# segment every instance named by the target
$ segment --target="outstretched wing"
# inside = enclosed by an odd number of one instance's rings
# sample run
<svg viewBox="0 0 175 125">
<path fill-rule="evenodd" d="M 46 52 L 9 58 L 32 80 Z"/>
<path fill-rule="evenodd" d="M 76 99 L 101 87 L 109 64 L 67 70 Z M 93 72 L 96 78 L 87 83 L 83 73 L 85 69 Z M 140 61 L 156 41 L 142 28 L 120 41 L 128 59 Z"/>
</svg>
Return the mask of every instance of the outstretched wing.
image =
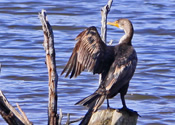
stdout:
<svg viewBox="0 0 175 125">
<path fill-rule="evenodd" d="M 74 48 L 71 56 L 64 69 L 61 74 L 61 76 L 64 72 L 68 71 L 67 72 L 65 76 L 66 78 L 71 72 L 70 78 L 75 77 L 76 77 L 85 69 L 86 69 L 91 72 L 96 73 L 101 73 L 102 71 L 103 59 L 105 51 L 106 46 L 104 42 L 101 39 L 99 34 L 98 33 L 97 29 L 93 26 L 86 29 L 77 36 L 76 40 L 78 40 Z"/>
</svg>

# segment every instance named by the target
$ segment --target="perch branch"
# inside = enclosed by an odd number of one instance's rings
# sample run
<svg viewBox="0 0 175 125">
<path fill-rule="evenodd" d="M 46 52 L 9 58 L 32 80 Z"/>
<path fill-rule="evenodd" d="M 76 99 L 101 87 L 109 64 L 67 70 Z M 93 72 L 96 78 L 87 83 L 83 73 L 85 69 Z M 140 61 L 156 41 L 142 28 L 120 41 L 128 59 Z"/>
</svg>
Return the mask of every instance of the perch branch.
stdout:
<svg viewBox="0 0 175 125">
<path fill-rule="evenodd" d="M 124 111 L 119 111 L 115 109 L 105 109 L 107 110 L 102 110 L 95 112 L 92 116 L 90 121 L 88 125 L 105 125 L 103 124 L 108 125 L 136 125 L 137 123 L 138 116 L 139 116 L 137 112 L 134 111 L 129 114 L 128 112 Z"/>
</svg>

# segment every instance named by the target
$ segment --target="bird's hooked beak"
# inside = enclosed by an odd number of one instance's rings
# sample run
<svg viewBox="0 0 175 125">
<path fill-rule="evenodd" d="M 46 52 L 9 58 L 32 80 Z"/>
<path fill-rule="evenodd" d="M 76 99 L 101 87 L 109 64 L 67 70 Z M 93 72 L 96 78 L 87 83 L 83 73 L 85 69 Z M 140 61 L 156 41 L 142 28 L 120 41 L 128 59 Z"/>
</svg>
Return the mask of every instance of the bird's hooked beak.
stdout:
<svg viewBox="0 0 175 125">
<path fill-rule="evenodd" d="M 107 22 L 108 26 L 109 25 L 115 26 L 119 28 L 119 22 L 117 21 L 113 22 Z"/>
</svg>

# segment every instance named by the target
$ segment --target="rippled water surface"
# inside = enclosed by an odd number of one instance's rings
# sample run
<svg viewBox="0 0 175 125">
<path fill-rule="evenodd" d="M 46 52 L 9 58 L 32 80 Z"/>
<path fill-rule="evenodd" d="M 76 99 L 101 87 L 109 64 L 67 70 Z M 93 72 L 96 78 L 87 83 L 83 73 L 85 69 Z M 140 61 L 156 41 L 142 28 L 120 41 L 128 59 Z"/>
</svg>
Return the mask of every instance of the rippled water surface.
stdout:
<svg viewBox="0 0 175 125">
<path fill-rule="evenodd" d="M 42 45 L 43 41 L 43 34 L 40 21 L 37 14 L 43 9 L 47 9 L 48 18 L 53 28 L 55 38 L 56 58 L 58 75 L 60 74 L 70 55 L 75 43 L 74 38 L 83 30 L 87 27 L 93 25 L 97 27 L 100 32 L 101 18 L 100 10 L 107 2 L 107 0 L 61 0 L 54 1 L 48 0 L 10 0 L 0 0 L 0 62 L 2 65 L 0 76 L 0 88 L 14 107 L 16 102 L 18 103 L 32 122 L 36 125 L 47 125 L 47 119 L 48 85 L 47 69 L 45 63 L 45 52 Z M 138 119 L 138 125 L 172 125 L 175 121 L 175 36 L 175 0 L 114 0 L 111 10 L 108 17 L 108 21 L 113 21 L 119 18 L 128 18 L 133 22 L 135 33 L 133 40 L 133 44 L 137 52 L 139 59 L 137 69 L 133 78 L 130 83 L 130 87 L 126 96 L 126 100 L 128 107 L 137 111 L 142 117 Z M 65 122 L 67 113 L 71 113 L 71 119 L 75 119 L 84 115 L 87 110 L 83 107 L 74 105 L 78 100 L 92 93 L 98 87 L 98 75 L 93 76 L 91 73 L 83 72 L 78 78 L 74 79 L 59 77 L 58 92 L 58 108 L 62 108 L 64 116 L 63 122 Z M 113 44 L 116 44 L 119 40 L 123 33 L 122 31 L 113 27 L 108 27 L 108 42 L 112 39 L 114 40 Z M 121 102 L 119 96 L 117 96 L 110 101 L 112 107 L 119 108 L 121 107 Z M 7 125 L 1 117 L 0 118 L 0 125 Z M 105 103 L 102 108 L 106 107 Z"/>
</svg>

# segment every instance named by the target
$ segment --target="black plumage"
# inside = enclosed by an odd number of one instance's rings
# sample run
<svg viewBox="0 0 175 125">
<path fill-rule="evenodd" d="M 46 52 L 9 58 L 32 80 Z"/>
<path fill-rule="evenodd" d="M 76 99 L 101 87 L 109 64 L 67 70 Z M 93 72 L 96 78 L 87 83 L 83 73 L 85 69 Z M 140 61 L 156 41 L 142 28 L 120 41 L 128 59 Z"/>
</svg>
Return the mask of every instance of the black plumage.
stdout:
<svg viewBox="0 0 175 125">
<path fill-rule="evenodd" d="M 71 72 L 70 78 L 75 77 L 76 77 L 85 69 L 86 69 L 94 74 L 97 73 L 102 75 L 102 79 L 100 84 L 97 90 L 92 94 L 76 103 L 85 106 L 89 107 L 90 110 L 94 112 L 98 110 L 98 109 L 103 103 L 105 99 L 113 98 L 113 97 L 119 93 L 120 93 L 123 106 L 124 109 L 127 109 L 124 97 L 127 92 L 129 84 L 129 82 L 131 79 L 135 71 L 137 63 L 137 56 L 136 52 L 133 47 L 131 42 L 133 35 L 134 32 L 132 24 L 128 19 L 120 19 L 112 23 L 107 24 L 112 25 L 124 30 L 125 33 L 120 40 L 118 45 L 114 46 L 108 46 L 101 40 L 100 36 L 97 31 L 97 29 L 93 26 L 88 28 L 79 34 L 76 39 L 78 41 L 76 44 L 71 56 L 62 73 L 62 74 L 67 71 L 66 76 L 67 77 Z M 83 122 L 82 120 L 82 124 L 84 124 Z M 108 105 L 109 107 L 109 102 Z"/>
</svg>

